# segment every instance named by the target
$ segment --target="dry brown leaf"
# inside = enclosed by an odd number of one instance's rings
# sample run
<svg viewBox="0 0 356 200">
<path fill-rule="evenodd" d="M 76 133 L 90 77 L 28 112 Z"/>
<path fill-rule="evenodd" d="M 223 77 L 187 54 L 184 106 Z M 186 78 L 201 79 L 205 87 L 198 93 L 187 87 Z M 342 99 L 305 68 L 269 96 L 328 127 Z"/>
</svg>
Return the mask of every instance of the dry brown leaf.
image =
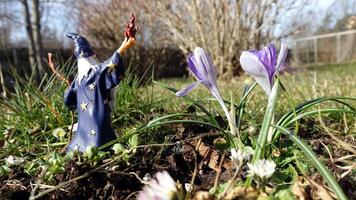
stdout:
<svg viewBox="0 0 356 200">
<path fill-rule="evenodd" d="M 257 189 L 250 187 L 248 188 L 240 186 L 238 186 L 234 188 L 230 190 L 231 191 L 227 193 L 225 197 L 226 200 L 233 199 L 254 200 L 257 199 L 260 195 L 259 189 L 258 191 Z"/>
<path fill-rule="evenodd" d="M 196 151 L 198 151 L 199 155 L 200 155 L 204 158 L 203 159 L 204 164 L 206 164 L 212 169 L 217 172 L 219 171 L 218 160 L 219 162 L 219 156 L 218 151 L 204 144 L 200 138 L 198 141 L 193 144 L 195 147 Z"/>
<path fill-rule="evenodd" d="M 196 192 L 193 198 L 193 200 L 214 200 L 213 196 L 208 192 L 206 191 L 200 191 Z"/>
<path fill-rule="evenodd" d="M 320 184 L 319 184 L 312 180 L 310 178 L 309 181 L 311 184 L 312 185 L 317 189 L 315 194 L 314 195 L 319 198 L 323 200 L 332 200 L 334 199 L 330 194 L 328 190 Z"/>
<path fill-rule="evenodd" d="M 304 200 L 306 199 L 306 195 L 305 190 L 301 183 L 298 181 L 299 182 L 295 182 L 292 187 L 291 189 L 293 194 L 295 195 L 298 200 Z"/>
</svg>

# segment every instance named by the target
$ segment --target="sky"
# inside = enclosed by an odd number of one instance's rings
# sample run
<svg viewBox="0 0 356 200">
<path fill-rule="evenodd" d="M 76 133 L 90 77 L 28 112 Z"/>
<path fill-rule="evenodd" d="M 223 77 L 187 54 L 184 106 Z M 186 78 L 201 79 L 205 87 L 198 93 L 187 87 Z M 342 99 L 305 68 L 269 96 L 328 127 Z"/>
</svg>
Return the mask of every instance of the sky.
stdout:
<svg viewBox="0 0 356 200">
<path fill-rule="evenodd" d="M 42 21 L 44 25 L 49 27 L 50 29 L 54 30 L 51 34 L 55 34 L 59 41 L 66 46 L 69 45 L 69 41 L 64 36 L 66 32 L 75 32 L 78 26 L 77 22 L 73 19 L 71 13 L 74 10 L 69 6 L 57 2 L 62 2 L 65 0 L 58 0 L 56 1 L 47 1 L 45 5 L 47 9 L 44 10 Z M 325 15 L 325 13 L 333 2 L 338 0 L 316 0 L 314 6 L 313 11 L 317 13 L 316 18 L 314 22 L 316 24 L 320 24 Z M 23 25 L 19 24 L 15 29 L 14 33 L 11 38 L 12 42 L 13 42 L 25 39 L 26 35 L 25 34 L 25 29 Z M 19 20 L 22 20 L 22 12 L 22 8 L 20 3 L 11 3 L 10 12 L 17 13 Z M 356 6 L 356 0 L 339 0 L 340 1 L 354 1 Z M 304 2 L 310 2 L 310 0 L 304 0 Z"/>
<path fill-rule="evenodd" d="M 63 42 L 67 43 L 64 36 L 66 32 L 75 32 L 78 26 L 76 22 L 72 17 L 71 13 L 74 9 L 67 5 L 61 4 L 66 0 L 59 0 L 55 1 L 47 1 L 44 5 L 41 22 L 42 22 L 42 27 L 47 26 L 54 32 L 49 34 L 55 34 L 58 39 Z M 11 42 L 23 41 L 26 37 L 26 32 L 23 21 L 24 21 L 22 13 L 23 11 L 23 7 L 19 1 L 8 1 L 7 12 L 12 13 L 14 16 L 13 20 L 15 21 L 11 28 L 13 29 L 11 37 Z"/>
<path fill-rule="evenodd" d="M 51 27 L 57 29 L 58 29 L 58 36 L 63 34 L 61 33 L 71 31 L 75 31 L 77 26 L 76 22 L 72 20 L 68 16 L 71 11 L 70 10 L 64 11 L 66 7 L 60 4 L 56 3 L 50 3 L 50 6 L 53 11 L 47 14 L 49 20 L 47 21 L 52 21 Z M 335 0 L 317 0 L 317 4 L 318 6 L 317 10 L 320 10 L 320 12 L 324 12 Z M 322 18 L 322 16 L 319 17 Z M 304 0 L 307 1 L 309 0 Z"/>
<path fill-rule="evenodd" d="M 321 10 L 324 10 L 328 8 L 335 0 L 318 0 L 318 3 L 316 4 L 319 4 Z"/>
<path fill-rule="evenodd" d="M 71 12 L 73 12 L 73 8 L 67 8 L 69 7 L 62 4 L 54 3 L 48 3 L 51 5 L 48 5 L 50 9 L 48 10 L 52 10 L 51 12 L 47 13 L 48 19 L 47 18 L 48 23 L 47 23 L 50 28 L 57 31 L 55 31 L 58 39 L 63 43 L 68 45 L 70 41 L 68 41 L 66 37 L 62 37 L 68 32 L 76 32 L 78 26 L 77 22 L 73 19 L 72 20 L 72 16 Z"/>
</svg>

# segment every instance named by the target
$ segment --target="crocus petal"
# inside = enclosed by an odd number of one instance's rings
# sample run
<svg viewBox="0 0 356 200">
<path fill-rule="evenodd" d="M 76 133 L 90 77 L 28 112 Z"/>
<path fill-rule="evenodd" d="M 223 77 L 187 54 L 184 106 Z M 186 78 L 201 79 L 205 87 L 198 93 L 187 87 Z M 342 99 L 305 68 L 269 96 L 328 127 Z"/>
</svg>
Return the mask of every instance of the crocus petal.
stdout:
<svg viewBox="0 0 356 200">
<path fill-rule="evenodd" d="M 277 63 L 275 69 L 275 73 L 277 73 L 278 72 L 285 61 L 287 55 L 288 49 L 287 45 L 286 44 L 282 42 L 281 45 L 280 51 L 278 56 Z"/>
<path fill-rule="evenodd" d="M 194 53 L 198 66 L 202 66 L 204 69 L 206 76 L 206 77 L 211 83 L 216 85 L 217 79 L 216 81 L 217 77 L 216 70 L 211 58 L 208 53 L 205 52 L 202 48 L 198 47 L 196 49 L 195 47 Z"/>
<path fill-rule="evenodd" d="M 198 85 L 203 81 L 198 80 L 200 81 L 198 81 L 193 83 L 189 85 L 185 88 L 181 90 L 176 93 L 176 96 L 180 96 L 178 97 L 184 96 L 188 94 L 190 92 Z"/>
<path fill-rule="evenodd" d="M 195 74 L 200 80 L 205 79 L 203 80 L 207 79 L 207 78 L 208 73 L 206 67 L 201 61 L 202 58 L 201 55 L 204 54 L 204 50 L 202 48 L 196 47 L 193 53 L 193 54 L 188 57 L 188 64 L 190 68 L 190 69 L 194 74 L 193 69 L 197 72 Z M 194 68 L 190 66 L 194 66 L 196 68 Z"/>
<path fill-rule="evenodd" d="M 243 51 L 240 57 L 240 60 L 241 66 L 246 73 L 253 77 L 256 81 L 264 90 L 268 97 L 270 95 L 272 84 L 267 71 L 263 64 L 256 55 L 250 52 L 246 51 Z"/>
<path fill-rule="evenodd" d="M 275 47 L 272 43 L 267 46 L 269 47 L 264 47 L 263 49 L 265 52 L 265 67 L 267 71 L 269 80 L 270 80 L 270 83 L 273 83 L 274 74 L 275 74 L 276 56 L 276 52 Z M 271 85 L 272 87 L 272 84 Z"/>
<path fill-rule="evenodd" d="M 274 46 L 272 43 L 267 46 L 269 47 L 264 47 L 263 49 L 258 51 L 256 50 L 249 51 L 252 53 L 259 58 L 259 59 L 264 66 L 268 74 L 268 76 L 270 80 L 270 82 L 272 82 L 274 74 L 275 74 L 276 56 L 276 51 Z"/>
<path fill-rule="evenodd" d="M 266 57 L 268 65 L 274 68 L 274 67 L 276 64 L 276 50 L 274 44 L 270 43 L 267 48 L 266 46 L 264 49 L 264 50 L 266 53 Z"/>
<path fill-rule="evenodd" d="M 188 67 L 189 67 L 188 69 L 190 70 L 197 80 L 203 80 L 204 78 L 204 76 L 200 73 L 202 72 L 198 71 L 197 66 L 196 68 L 197 64 L 194 54 L 189 54 L 191 55 L 188 55 L 187 59 Z"/>
</svg>

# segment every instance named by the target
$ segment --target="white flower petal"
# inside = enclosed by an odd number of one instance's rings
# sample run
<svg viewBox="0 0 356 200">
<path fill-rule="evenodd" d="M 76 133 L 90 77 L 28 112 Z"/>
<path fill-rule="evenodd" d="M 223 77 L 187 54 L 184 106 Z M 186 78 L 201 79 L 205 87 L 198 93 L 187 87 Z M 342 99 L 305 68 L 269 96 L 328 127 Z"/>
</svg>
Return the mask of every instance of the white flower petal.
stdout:
<svg viewBox="0 0 356 200">
<path fill-rule="evenodd" d="M 141 200 L 147 199 L 164 200 L 170 200 L 177 193 L 177 189 L 174 181 L 166 171 L 162 171 L 164 172 L 159 172 L 155 174 L 155 179 L 151 179 L 149 183 L 144 187 L 142 191 L 139 192 L 138 199 Z"/>
<path fill-rule="evenodd" d="M 248 163 L 249 171 L 248 169 L 249 176 L 253 176 L 252 177 L 256 176 L 262 179 L 267 179 L 271 177 L 275 171 L 276 163 L 275 165 L 274 161 L 262 159 L 257 161 L 253 164 Z"/>
<path fill-rule="evenodd" d="M 253 77 L 260 86 L 264 89 L 265 93 L 269 96 L 271 91 L 271 84 L 269 80 L 267 71 L 264 66 L 258 58 L 257 56 L 256 56 L 252 53 L 247 51 L 243 51 L 240 57 L 240 60 L 241 66 L 246 73 Z"/>
<path fill-rule="evenodd" d="M 286 44 L 282 42 L 281 41 L 281 46 L 277 61 L 275 68 L 275 74 L 279 71 L 281 67 L 284 63 L 288 52 L 288 48 Z"/>
<path fill-rule="evenodd" d="M 52 133 L 52 135 L 58 139 L 60 139 L 64 137 L 66 133 L 64 129 L 60 128 L 56 128 Z"/>
<path fill-rule="evenodd" d="M 247 148 L 246 148 L 242 151 L 243 150 L 233 148 L 232 150 L 231 148 L 231 154 L 230 158 L 238 168 L 246 162 L 244 161 L 248 161 L 251 155 L 252 155 L 249 149 Z M 247 150 L 249 151 L 246 151 Z"/>
<path fill-rule="evenodd" d="M 199 47 L 197 47 L 195 48 L 193 53 L 196 64 L 196 69 L 199 73 L 200 74 L 205 78 L 209 77 L 208 76 L 208 72 L 206 68 L 205 63 L 201 60 L 204 59 L 205 55 L 205 51 L 201 48 Z"/>
</svg>

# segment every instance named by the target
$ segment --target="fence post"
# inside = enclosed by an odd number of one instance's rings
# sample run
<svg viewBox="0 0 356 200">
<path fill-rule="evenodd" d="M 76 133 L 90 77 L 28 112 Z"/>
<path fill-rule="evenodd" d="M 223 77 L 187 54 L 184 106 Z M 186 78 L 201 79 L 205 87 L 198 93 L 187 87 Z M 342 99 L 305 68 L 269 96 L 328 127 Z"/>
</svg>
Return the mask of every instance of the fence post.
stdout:
<svg viewBox="0 0 356 200">
<path fill-rule="evenodd" d="M 317 39 L 318 38 L 314 38 L 313 40 L 314 46 L 313 44 L 314 48 L 314 63 L 317 63 L 318 61 L 318 55 L 317 51 L 318 53 Z"/>
<path fill-rule="evenodd" d="M 297 43 L 298 42 L 304 41 L 308 44 L 299 49 L 298 53 L 303 52 L 303 48 L 307 50 L 308 54 L 307 52 L 303 57 L 307 63 L 312 63 L 311 57 L 314 56 L 314 63 L 319 62 L 318 53 L 319 55 L 318 48 L 318 39 L 326 38 L 333 41 L 336 39 L 335 46 L 327 52 L 328 54 L 326 55 L 328 60 L 323 60 L 323 57 L 320 57 L 320 63 L 327 62 L 331 63 L 352 62 L 355 60 L 355 48 L 354 41 L 356 41 L 356 30 L 349 30 L 347 31 L 339 32 L 335 33 L 331 33 L 319 35 L 309 36 L 308 37 L 296 38 Z M 352 37 L 353 35 L 352 41 L 345 41 L 347 43 L 345 44 L 340 44 L 342 43 L 341 38 L 341 36 L 348 36 Z M 347 48 L 353 48 L 350 50 L 346 51 L 346 48 L 344 53 L 343 48 L 345 48 L 341 45 L 347 45 Z M 335 58 L 336 59 L 332 60 L 333 59 L 332 54 L 334 54 Z M 310 50 L 312 47 L 313 44 L 313 50 Z M 325 49 L 321 49 L 322 52 Z M 348 39 L 349 38 L 345 38 L 345 40 Z M 334 51 L 336 52 L 332 52 L 332 50 Z M 349 59 L 349 55 L 350 53 L 350 57 Z M 311 54 L 314 53 L 314 55 Z M 331 61 L 330 59 L 331 56 Z"/>
<path fill-rule="evenodd" d="M 336 62 L 339 63 L 340 63 L 340 35 L 341 34 L 337 33 L 336 38 Z"/>
<path fill-rule="evenodd" d="M 296 40 L 295 43 L 295 61 L 298 66 L 300 63 L 299 59 L 298 44 L 298 40 Z"/>
</svg>

